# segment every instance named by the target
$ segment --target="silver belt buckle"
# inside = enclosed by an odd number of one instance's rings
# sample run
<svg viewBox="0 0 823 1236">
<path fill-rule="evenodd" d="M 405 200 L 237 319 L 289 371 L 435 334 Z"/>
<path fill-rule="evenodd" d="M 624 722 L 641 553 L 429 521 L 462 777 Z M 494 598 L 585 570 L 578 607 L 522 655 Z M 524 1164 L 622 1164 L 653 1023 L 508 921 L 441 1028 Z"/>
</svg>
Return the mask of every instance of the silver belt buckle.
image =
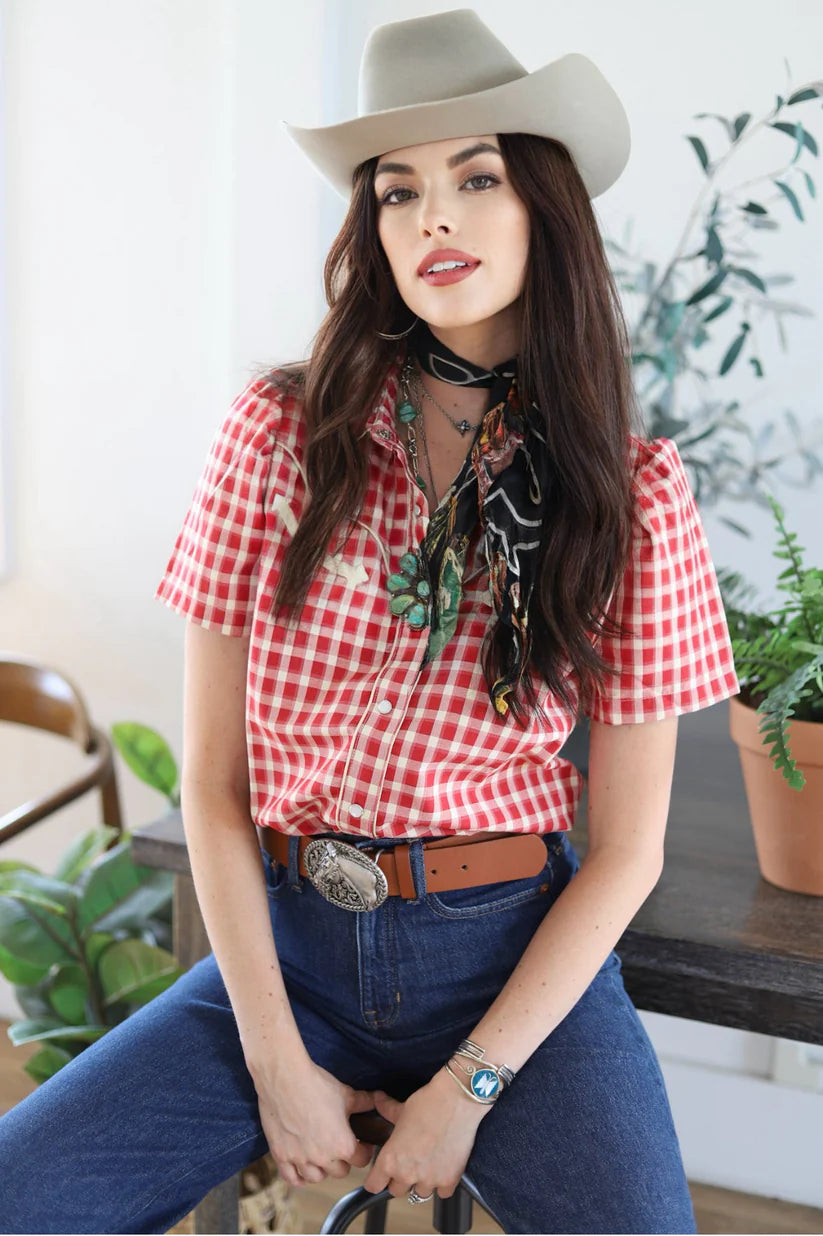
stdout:
<svg viewBox="0 0 823 1236">
<path fill-rule="evenodd" d="M 388 882 L 385 874 L 378 864 L 352 845 L 335 839 L 324 838 L 311 841 L 306 846 L 303 855 L 309 878 L 314 886 L 327 900 L 341 908 L 358 912 L 373 910 L 383 903 L 388 894 Z"/>
</svg>

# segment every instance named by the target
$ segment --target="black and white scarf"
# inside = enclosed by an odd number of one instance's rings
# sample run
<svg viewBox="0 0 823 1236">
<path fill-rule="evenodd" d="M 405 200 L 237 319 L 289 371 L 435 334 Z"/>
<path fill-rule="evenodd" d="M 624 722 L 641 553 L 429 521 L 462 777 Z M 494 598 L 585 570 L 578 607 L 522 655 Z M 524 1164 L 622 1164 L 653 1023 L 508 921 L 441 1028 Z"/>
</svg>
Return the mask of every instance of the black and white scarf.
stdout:
<svg viewBox="0 0 823 1236">
<path fill-rule="evenodd" d="M 490 388 L 489 404 L 463 464 L 447 496 L 433 515 L 419 549 L 432 586 L 430 630 L 424 664 L 438 656 L 456 628 L 467 549 L 478 520 L 483 528 L 493 602 L 499 618 L 511 629 L 511 640 L 504 672 L 494 683 L 489 694 L 495 710 L 504 717 L 510 710 L 505 696 L 520 682 L 531 647 L 528 612 L 536 575 L 538 550 L 546 517 L 550 479 L 543 417 L 534 404 L 524 412 L 519 393 L 516 356 L 488 371 L 460 357 L 435 338 L 427 324 L 419 319 L 407 341 L 409 354 L 415 355 L 422 369 L 434 377 L 456 385 Z"/>
</svg>

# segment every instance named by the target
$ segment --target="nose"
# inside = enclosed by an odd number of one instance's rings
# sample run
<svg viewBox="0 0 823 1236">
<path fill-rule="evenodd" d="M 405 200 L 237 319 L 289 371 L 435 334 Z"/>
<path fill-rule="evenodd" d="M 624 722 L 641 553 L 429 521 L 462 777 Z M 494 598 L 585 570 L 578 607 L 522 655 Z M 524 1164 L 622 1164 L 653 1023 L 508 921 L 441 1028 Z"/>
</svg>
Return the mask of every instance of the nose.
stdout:
<svg viewBox="0 0 823 1236">
<path fill-rule="evenodd" d="M 421 199 L 419 214 L 419 224 L 421 235 L 426 238 L 436 233 L 448 235 L 454 230 L 448 207 L 441 201 L 430 195 L 425 200 Z"/>
</svg>

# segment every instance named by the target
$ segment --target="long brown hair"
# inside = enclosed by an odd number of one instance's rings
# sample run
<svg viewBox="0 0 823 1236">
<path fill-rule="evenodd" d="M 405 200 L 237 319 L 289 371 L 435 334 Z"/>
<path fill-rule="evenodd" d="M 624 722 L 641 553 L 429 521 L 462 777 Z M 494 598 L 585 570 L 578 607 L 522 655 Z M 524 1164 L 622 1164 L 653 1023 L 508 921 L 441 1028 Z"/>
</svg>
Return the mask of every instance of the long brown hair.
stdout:
<svg viewBox="0 0 823 1236">
<path fill-rule="evenodd" d="M 570 713 L 575 709 L 574 691 L 566 681 L 570 670 L 576 676 L 580 713 L 586 713 L 608 667 L 591 642 L 600 632 L 623 634 L 602 612 L 628 561 L 633 511 L 627 435 L 643 430 L 632 379 L 629 335 L 588 192 L 566 147 L 559 141 L 522 133 L 497 135 L 513 189 L 526 205 L 530 220 L 529 254 L 521 300 L 518 378 L 522 404 L 532 400 L 543 413 L 554 481 L 552 511 L 539 548 L 539 573 L 529 614 L 531 650 L 520 685 L 505 698 L 517 722 L 523 726 L 538 700 L 533 679 L 539 675 Z M 309 493 L 303 516 L 286 551 L 274 602 L 276 613 L 301 611 L 312 577 L 337 529 L 360 513 L 367 487 L 367 457 L 358 439 L 399 348 L 397 342 L 380 339 L 376 332 L 397 333 L 410 323 L 410 312 L 401 299 L 378 235 L 376 197 L 373 186 L 376 156 L 355 168 L 350 206 L 323 266 L 328 309 L 308 360 L 269 371 L 271 382 L 300 390 L 307 433 L 305 464 Z M 489 686 L 500 676 L 509 632 L 499 620 L 487 635 L 481 655 L 484 675 Z"/>
</svg>

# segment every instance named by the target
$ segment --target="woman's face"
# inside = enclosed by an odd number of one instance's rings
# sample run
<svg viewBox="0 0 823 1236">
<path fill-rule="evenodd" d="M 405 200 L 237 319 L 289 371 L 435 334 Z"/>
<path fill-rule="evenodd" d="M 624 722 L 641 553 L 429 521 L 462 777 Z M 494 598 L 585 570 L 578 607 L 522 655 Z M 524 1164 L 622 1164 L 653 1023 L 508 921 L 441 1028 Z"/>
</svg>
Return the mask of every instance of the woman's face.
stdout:
<svg viewBox="0 0 823 1236">
<path fill-rule="evenodd" d="M 529 223 L 527 209 L 510 184 L 495 134 L 442 140 L 391 150 L 379 158 L 374 179 L 379 236 L 401 296 L 408 308 L 431 326 L 445 342 L 470 339 L 483 350 L 496 340 L 508 347 L 517 343 L 517 300 L 522 290 L 528 253 Z M 421 274 L 435 259 L 428 256 L 436 249 L 454 249 L 473 265 L 470 272 L 454 282 L 432 283 Z"/>
</svg>

